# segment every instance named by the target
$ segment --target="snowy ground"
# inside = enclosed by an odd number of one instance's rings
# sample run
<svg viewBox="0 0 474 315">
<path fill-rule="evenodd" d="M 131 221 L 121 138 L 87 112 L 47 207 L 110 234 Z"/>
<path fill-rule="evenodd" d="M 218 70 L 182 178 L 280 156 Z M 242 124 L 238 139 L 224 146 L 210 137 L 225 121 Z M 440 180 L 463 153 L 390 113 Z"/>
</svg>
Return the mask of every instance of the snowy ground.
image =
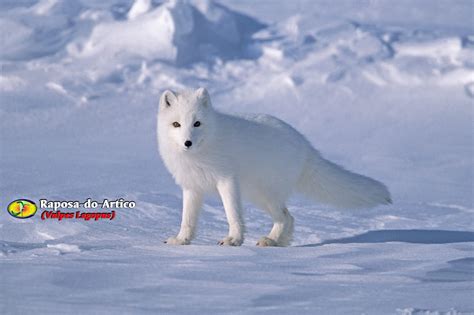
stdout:
<svg viewBox="0 0 474 315">
<path fill-rule="evenodd" d="M 38 216 L 25 220 L 14 219 L 3 209 L 0 214 L 0 314 L 44 313 L 203 313 L 402 314 L 474 314 L 473 135 L 474 67 L 473 1 L 235 1 L 166 3 L 155 1 L 78 1 L 0 1 L 0 117 L 0 209 L 16 198 L 63 200 L 122 198 L 136 201 L 136 208 L 117 210 L 117 220 L 97 222 L 66 221 L 42 221 Z M 268 112 L 293 124 L 329 159 L 388 184 L 395 204 L 370 210 L 335 210 L 294 197 L 288 206 L 296 220 L 294 247 L 284 248 L 255 248 L 254 243 L 272 227 L 269 217 L 259 210 L 247 205 L 247 240 L 241 248 L 223 248 L 214 244 L 225 235 L 227 226 L 221 202 L 213 197 L 205 202 L 198 235 L 193 245 L 181 247 L 167 246 L 161 242 L 178 231 L 181 205 L 180 191 L 159 159 L 155 137 L 157 100 L 162 90 L 188 87 L 207 86 L 216 108 L 226 112 Z"/>
</svg>

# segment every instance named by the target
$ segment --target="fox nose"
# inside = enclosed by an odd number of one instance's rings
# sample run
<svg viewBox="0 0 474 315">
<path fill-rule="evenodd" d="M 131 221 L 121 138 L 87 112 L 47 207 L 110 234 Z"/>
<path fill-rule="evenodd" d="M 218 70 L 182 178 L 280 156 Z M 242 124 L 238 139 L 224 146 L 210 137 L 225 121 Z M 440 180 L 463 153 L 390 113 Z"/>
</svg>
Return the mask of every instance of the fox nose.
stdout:
<svg viewBox="0 0 474 315">
<path fill-rule="evenodd" d="M 192 142 L 188 140 L 186 141 L 185 141 L 184 145 L 188 148 L 192 146 Z"/>
</svg>

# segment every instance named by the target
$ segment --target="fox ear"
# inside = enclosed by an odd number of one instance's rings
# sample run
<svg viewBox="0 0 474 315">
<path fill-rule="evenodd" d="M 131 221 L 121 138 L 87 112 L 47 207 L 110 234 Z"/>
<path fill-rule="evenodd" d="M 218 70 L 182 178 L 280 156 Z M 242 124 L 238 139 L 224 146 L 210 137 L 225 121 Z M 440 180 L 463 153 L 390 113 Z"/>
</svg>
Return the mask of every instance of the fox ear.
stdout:
<svg viewBox="0 0 474 315">
<path fill-rule="evenodd" d="M 206 88 L 201 87 L 196 90 L 196 95 L 198 99 L 202 101 L 203 106 L 207 107 L 210 106 L 210 97 L 208 92 Z"/>
<path fill-rule="evenodd" d="M 162 95 L 160 99 L 160 107 L 161 109 L 170 107 L 177 102 L 177 98 L 175 94 L 175 93 L 170 90 L 165 90 Z"/>
</svg>

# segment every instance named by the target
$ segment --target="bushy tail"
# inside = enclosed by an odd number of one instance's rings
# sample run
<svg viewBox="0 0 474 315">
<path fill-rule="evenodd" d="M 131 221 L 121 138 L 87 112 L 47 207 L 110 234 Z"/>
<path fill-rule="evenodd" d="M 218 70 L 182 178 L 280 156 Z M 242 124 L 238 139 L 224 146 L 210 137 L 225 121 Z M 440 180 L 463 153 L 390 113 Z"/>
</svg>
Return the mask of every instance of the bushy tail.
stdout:
<svg viewBox="0 0 474 315">
<path fill-rule="evenodd" d="M 316 150 L 312 150 L 304 168 L 303 173 L 298 183 L 298 191 L 315 201 L 339 207 L 348 208 L 367 208 L 382 204 L 388 204 L 392 203 L 390 193 L 384 184 L 380 182 L 365 176 L 351 172 L 338 165 L 323 158 Z"/>
</svg>

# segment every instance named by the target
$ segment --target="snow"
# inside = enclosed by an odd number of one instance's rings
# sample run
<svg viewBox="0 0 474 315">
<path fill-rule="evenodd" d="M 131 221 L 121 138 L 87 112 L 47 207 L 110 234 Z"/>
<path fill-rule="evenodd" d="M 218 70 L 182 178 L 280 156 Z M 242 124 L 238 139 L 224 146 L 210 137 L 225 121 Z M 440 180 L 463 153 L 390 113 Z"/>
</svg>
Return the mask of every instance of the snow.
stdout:
<svg viewBox="0 0 474 315">
<path fill-rule="evenodd" d="M 68 48 L 69 53 L 74 57 L 85 58 L 89 57 L 98 58 L 108 64 L 113 60 L 120 62 L 126 62 L 130 59 L 137 58 L 148 60 L 155 60 L 168 61 L 178 65 L 185 65 L 198 60 L 209 59 L 215 55 L 229 58 L 233 56 L 242 57 L 242 49 L 254 30 L 263 26 L 259 23 L 250 18 L 232 14 L 224 8 L 211 3 L 200 2 L 197 7 L 181 1 L 170 1 L 150 11 L 150 4 L 142 1 L 136 1 L 128 13 L 128 21 L 113 21 L 95 24 L 89 39 L 73 41 Z"/>
<path fill-rule="evenodd" d="M 281 1 L 277 4 L 261 1 L 96 1 L 40 1 L 0 2 L 1 47 L 0 52 L 0 194 L 0 313 L 157 313 L 209 313 L 396 314 L 474 314 L 473 142 L 474 32 L 471 1 Z M 181 194 L 158 156 L 155 133 L 158 99 L 162 90 L 207 86 L 215 107 L 226 112 L 270 113 L 294 125 L 328 158 L 351 169 L 385 182 L 392 192 L 394 205 L 368 210 L 334 209 L 311 203 L 296 196 L 287 205 L 297 224 L 292 248 L 257 248 L 253 244 L 271 228 L 269 215 L 250 205 L 246 205 L 247 239 L 241 248 L 226 248 L 215 245 L 226 233 L 227 224 L 220 200 L 210 197 L 205 203 L 196 240 L 187 247 L 166 246 L 162 241 L 178 232 L 180 222 Z M 136 209 L 118 209 L 115 221 L 42 221 L 39 216 L 23 220 L 12 218 L 5 209 L 10 201 L 20 198 L 58 200 L 110 199 L 136 200 Z"/>
</svg>

